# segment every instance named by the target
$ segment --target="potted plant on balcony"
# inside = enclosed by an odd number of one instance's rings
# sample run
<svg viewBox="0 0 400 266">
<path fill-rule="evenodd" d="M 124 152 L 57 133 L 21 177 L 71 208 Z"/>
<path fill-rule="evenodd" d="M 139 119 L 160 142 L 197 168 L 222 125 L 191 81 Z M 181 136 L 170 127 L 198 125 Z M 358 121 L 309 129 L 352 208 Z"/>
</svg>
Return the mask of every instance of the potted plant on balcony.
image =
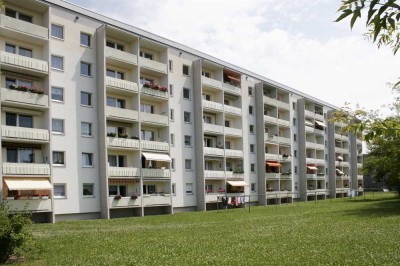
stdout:
<svg viewBox="0 0 400 266">
<path fill-rule="evenodd" d="M 116 137 L 116 133 L 110 133 L 112 132 L 106 134 L 108 135 L 106 136 L 111 137 Z"/>
<path fill-rule="evenodd" d="M 132 193 L 131 198 L 132 200 L 136 200 L 138 197 L 136 193 Z"/>
<path fill-rule="evenodd" d="M 118 137 L 121 138 L 127 138 L 128 136 L 128 134 L 126 133 L 118 133 Z"/>
<path fill-rule="evenodd" d="M 166 92 L 168 91 L 167 87 L 163 86 L 159 89 L 161 90 L 159 91 Z"/>
<path fill-rule="evenodd" d="M 218 192 L 221 193 L 225 193 L 225 189 L 219 189 Z"/>
<path fill-rule="evenodd" d="M 32 197 L 33 201 L 34 200 L 40 199 L 40 196 L 38 194 L 34 194 Z"/>
<path fill-rule="evenodd" d="M 161 87 L 157 84 L 156 84 L 151 88 L 155 90 L 160 90 Z"/>
<path fill-rule="evenodd" d="M 245 172 L 243 170 L 239 169 L 236 170 L 232 173 L 237 174 L 242 174 Z"/>
<path fill-rule="evenodd" d="M 131 139 L 139 140 L 139 137 L 137 136 L 132 136 Z"/>
<path fill-rule="evenodd" d="M 28 89 L 29 92 L 41 95 L 45 93 L 43 89 L 38 88 L 34 87 L 32 87 Z"/>
<path fill-rule="evenodd" d="M 115 195 L 114 198 L 115 200 L 119 200 L 123 197 L 120 195 Z"/>
<path fill-rule="evenodd" d="M 145 88 L 152 88 L 152 84 L 150 83 L 144 83 L 143 86 Z"/>
<path fill-rule="evenodd" d="M 50 199 L 49 198 L 47 194 L 45 194 L 41 196 L 41 199 L 46 200 Z"/>
</svg>

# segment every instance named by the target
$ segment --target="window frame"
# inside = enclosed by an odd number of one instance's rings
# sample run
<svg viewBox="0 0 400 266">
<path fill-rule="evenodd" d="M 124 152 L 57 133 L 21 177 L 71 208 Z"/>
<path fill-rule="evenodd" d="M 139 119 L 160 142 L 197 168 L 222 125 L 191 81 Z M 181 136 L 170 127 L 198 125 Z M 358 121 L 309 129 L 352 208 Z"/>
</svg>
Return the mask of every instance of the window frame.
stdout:
<svg viewBox="0 0 400 266">
<path fill-rule="evenodd" d="M 64 103 L 64 88 L 62 87 L 55 86 L 51 86 L 50 90 L 51 96 L 51 100 L 55 102 L 62 103 Z M 61 96 L 62 96 L 62 100 L 54 99 L 53 96 L 53 89 L 60 89 L 62 93 Z"/>
<path fill-rule="evenodd" d="M 67 187 L 65 183 L 57 183 L 53 184 L 53 198 L 56 199 L 66 199 L 67 197 L 67 190 L 66 186 Z M 57 187 L 63 187 L 63 194 L 62 196 L 56 195 L 56 192 L 58 192 L 56 188 Z"/>
<path fill-rule="evenodd" d="M 192 164 L 192 160 L 190 159 L 185 159 L 185 171 L 193 171 Z M 186 168 L 189 166 L 191 168 Z"/>
<path fill-rule="evenodd" d="M 51 54 L 51 69 L 59 71 L 64 71 L 65 62 L 64 61 L 64 56 L 57 55 L 53 54 Z M 62 66 L 60 67 L 62 68 L 58 68 L 54 66 L 53 66 L 53 57 L 54 59 L 57 58 L 61 59 Z"/>
<path fill-rule="evenodd" d="M 56 151 L 58 150 L 54 151 L 53 149 L 52 154 L 52 165 L 58 167 L 65 167 L 66 163 L 65 151 Z M 63 154 L 62 155 L 62 163 L 55 163 L 54 161 L 55 153 Z"/>
<path fill-rule="evenodd" d="M 92 123 L 88 122 L 81 121 L 81 136 L 84 137 L 93 137 Z M 85 134 L 82 132 L 83 124 L 85 124 L 89 125 L 89 134 Z"/>
<path fill-rule="evenodd" d="M 56 118 L 52 118 L 52 134 L 57 134 L 61 135 L 65 134 L 65 120 L 63 119 Z M 54 125 L 55 123 L 53 122 L 57 121 L 55 120 L 63 122 L 62 123 L 62 131 L 54 131 Z"/>
<path fill-rule="evenodd" d="M 185 183 L 185 194 L 188 195 L 192 195 L 194 194 L 193 189 L 193 183 Z M 188 191 L 188 188 L 192 188 L 190 189 Z"/>
<path fill-rule="evenodd" d="M 190 77 L 190 66 L 185 64 L 183 64 L 182 67 L 182 75 L 185 76 Z M 187 69 L 187 73 L 184 72 L 186 72 L 185 69 Z"/>
<path fill-rule="evenodd" d="M 82 152 L 81 159 L 81 163 L 83 168 L 93 168 L 94 166 L 94 154 L 92 153 L 86 152 Z M 84 156 L 88 156 L 88 158 L 91 164 L 84 164 Z"/>
<path fill-rule="evenodd" d="M 183 114 L 184 118 L 184 123 L 191 124 L 191 112 L 184 111 L 184 116 Z M 188 117 L 188 121 L 186 120 Z"/>
<path fill-rule="evenodd" d="M 191 147 L 192 145 L 192 136 L 188 135 L 184 135 L 184 143 L 185 147 Z M 188 139 L 188 143 L 187 141 Z"/>
<path fill-rule="evenodd" d="M 92 107 L 92 93 L 84 91 L 81 91 L 80 94 L 80 105 L 83 106 L 88 107 Z M 82 95 L 88 95 L 88 100 L 89 104 L 82 103 Z"/>
<path fill-rule="evenodd" d="M 95 184 L 93 183 L 83 183 L 82 186 L 82 196 L 85 198 L 94 198 L 95 196 Z M 85 196 L 85 186 L 90 186 L 91 188 L 91 192 L 89 189 L 88 191 L 92 193 L 90 194 L 86 194 Z"/>
<path fill-rule="evenodd" d="M 64 32 L 65 34 L 64 26 L 59 24 L 51 23 L 50 33 L 51 37 L 59 40 L 64 40 Z M 53 35 L 53 26 L 61 28 L 62 37 L 57 36 Z"/>
<path fill-rule="evenodd" d="M 80 32 L 80 45 L 84 47 L 89 47 L 90 49 L 91 45 L 91 36 L 93 35 L 84 32 Z M 86 44 L 82 43 L 82 36 L 86 36 L 88 38 L 87 41 L 88 39 L 88 44 Z"/>
<path fill-rule="evenodd" d="M 183 87 L 183 99 L 187 100 L 191 100 L 191 90 L 188 88 Z M 185 92 L 187 92 L 187 97 L 185 97 Z"/>
<path fill-rule="evenodd" d="M 92 77 L 92 64 L 88 62 L 84 61 L 80 61 L 80 75 L 86 77 Z M 82 68 L 83 66 L 87 66 L 88 73 L 83 73 L 83 69 Z"/>
</svg>

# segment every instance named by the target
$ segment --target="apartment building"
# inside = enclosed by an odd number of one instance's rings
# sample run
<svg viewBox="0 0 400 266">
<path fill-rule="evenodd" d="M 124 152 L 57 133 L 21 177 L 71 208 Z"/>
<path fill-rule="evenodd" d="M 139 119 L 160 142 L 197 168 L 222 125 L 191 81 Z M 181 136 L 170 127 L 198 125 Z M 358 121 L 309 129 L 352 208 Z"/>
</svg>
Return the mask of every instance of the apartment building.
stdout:
<svg viewBox="0 0 400 266">
<path fill-rule="evenodd" d="M 86 219 L 128 217 L 189 211 L 215 209 L 223 197 L 242 197 L 247 204 L 267 205 L 347 196 L 349 190 L 364 185 L 359 169 L 362 163 L 362 145 L 358 136 L 342 134 L 340 130 L 343 124 L 329 122 L 337 107 L 291 88 L 193 49 L 60 0 L 6 0 L 0 16 L 1 118 L 1 200 L 15 210 L 26 209 L 33 212 L 33 218 L 38 221 L 52 222 L 71 219 Z"/>
</svg>

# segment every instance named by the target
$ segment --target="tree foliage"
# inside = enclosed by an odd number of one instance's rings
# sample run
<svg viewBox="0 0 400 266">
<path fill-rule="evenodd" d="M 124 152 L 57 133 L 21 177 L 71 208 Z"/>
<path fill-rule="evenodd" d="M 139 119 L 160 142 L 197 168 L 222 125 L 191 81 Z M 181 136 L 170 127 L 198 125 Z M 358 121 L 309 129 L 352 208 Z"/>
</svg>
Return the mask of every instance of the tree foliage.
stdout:
<svg viewBox="0 0 400 266">
<path fill-rule="evenodd" d="M 355 22 L 364 16 L 366 17 L 365 24 L 366 22 L 367 31 L 366 36 L 380 47 L 383 45 L 391 47 L 395 55 L 400 47 L 400 34 L 399 30 L 400 14 L 400 5 L 396 3 L 398 0 L 342 0 L 342 3 L 338 11 L 340 14 L 336 21 L 337 22 L 349 17 L 350 19 L 350 27 L 353 28 Z"/>
</svg>

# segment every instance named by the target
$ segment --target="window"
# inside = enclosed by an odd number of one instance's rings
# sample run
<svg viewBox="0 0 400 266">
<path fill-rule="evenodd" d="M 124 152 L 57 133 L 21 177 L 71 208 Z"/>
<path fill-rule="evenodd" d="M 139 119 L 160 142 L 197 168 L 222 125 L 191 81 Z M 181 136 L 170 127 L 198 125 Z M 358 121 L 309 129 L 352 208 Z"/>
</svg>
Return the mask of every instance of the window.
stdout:
<svg viewBox="0 0 400 266">
<path fill-rule="evenodd" d="M 225 127 L 230 127 L 230 121 L 229 120 L 225 120 Z"/>
<path fill-rule="evenodd" d="M 328 161 L 328 154 L 325 154 L 325 160 Z"/>
<path fill-rule="evenodd" d="M 64 27 L 62 26 L 57 25 L 53 24 L 51 24 L 51 36 L 59 39 L 64 39 Z"/>
<path fill-rule="evenodd" d="M 119 195 L 123 197 L 127 197 L 127 186 L 123 185 L 110 185 L 109 188 L 109 196 L 114 196 Z"/>
<path fill-rule="evenodd" d="M 91 35 L 84 33 L 81 32 L 80 35 L 80 44 L 84 46 L 90 47 L 91 45 Z"/>
<path fill-rule="evenodd" d="M 140 106 L 140 111 L 145 113 L 149 113 L 153 114 L 154 112 L 154 106 L 149 104 L 141 103 Z"/>
<path fill-rule="evenodd" d="M 204 71 L 202 71 L 202 76 L 206 77 L 207 78 L 211 78 L 211 76 L 210 72 Z"/>
<path fill-rule="evenodd" d="M 9 126 L 13 126 L 29 128 L 33 128 L 33 117 L 28 115 L 17 114 L 13 113 L 6 112 L 6 125 Z"/>
<path fill-rule="evenodd" d="M 183 98 L 186 99 L 190 100 L 190 89 L 186 88 L 183 88 Z"/>
<path fill-rule="evenodd" d="M 19 54 L 19 55 L 31 58 L 33 57 L 33 54 L 32 49 L 25 48 L 16 46 L 11 44 L 6 43 L 6 52 L 15 54 Z"/>
<path fill-rule="evenodd" d="M 91 101 L 91 95 L 92 97 L 91 93 L 86 92 L 82 92 L 81 90 L 81 105 L 88 106 L 92 106 Z"/>
<path fill-rule="evenodd" d="M 172 72 L 173 72 L 173 61 L 171 60 L 169 60 L 169 65 L 168 63 L 169 67 L 169 71 Z"/>
<path fill-rule="evenodd" d="M 190 68 L 188 65 L 183 65 L 183 69 L 182 67 L 183 71 L 183 75 L 188 76 L 189 76 L 189 72 Z"/>
<path fill-rule="evenodd" d="M 193 184 L 191 183 L 186 183 L 185 186 L 185 190 L 186 194 L 190 194 L 189 195 L 193 194 Z"/>
<path fill-rule="evenodd" d="M 54 69 L 60 70 L 64 70 L 64 62 L 63 60 L 64 58 L 60 56 L 52 55 L 51 56 L 51 67 Z"/>
<path fill-rule="evenodd" d="M 294 102 L 293 101 L 292 106 L 293 110 L 296 110 L 296 103 Z"/>
<path fill-rule="evenodd" d="M 174 93 L 173 94 L 174 90 L 173 92 L 173 86 L 171 83 L 169 86 L 169 91 L 170 97 L 173 97 Z"/>
<path fill-rule="evenodd" d="M 87 76 L 91 76 L 91 64 L 86 62 L 81 61 L 80 64 L 80 71 L 81 75 Z"/>
<path fill-rule="evenodd" d="M 255 148 L 254 144 L 250 144 L 250 152 L 253 153 L 255 152 Z"/>
<path fill-rule="evenodd" d="M 124 45 L 116 43 L 112 41 L 107 40 L 106 42 L 106 46 L 109 47 L 122 51 L 124 51 Z"/>
<path fill-rule="evenodd" d="M 114 167 L 125 167 L 125 156 L 119 155 L 108 155 L 108 160 L 109 166 Z"/>
<path fill-rule="evenodd" d="M 176 185 L 174 182 L 172 185 L 172 192 L 173 196 L 176 196 Z"/>
<path fill-rule="evenodd" d="M 171 158 L 171 170 L 175 170 L 175 158 Z"/>
<path fill-rule="evenodd" d="M 30 81 L 22 80 L 6 77 L 6 87 L 8 88 L 12 85 L 27 86 L 25 87 L 31 88 L 33 85 L 34 84 Z"/>
<path fill-rule="evenodd" d="M 83 196 L 93 197 L 94 195 L 94 184 L 83 184 Z"/>
<path fill-rule="evenodd" d="M 250 171 L 253 173 L 255 173 L 255 164 L 253 163 L 251 164 L 250 165 Z"/>
<path fill-rule="evenodd" d="M 208 137 L 204 137 L 204 147 L 214 147 L 213 144 L 214 138 Z"/>
<path fill-rule="evenodd" d="M 203 119 L 204 123 L 211 124 L 212 124 L 212 120 L 213 121 L 211 116 L 205 115 L 203 115 Z"/>
<path fill-rule="evenodd" d="M 53 151 L 52 156 L 53 154 L 53 165 L 65 165 L 65 152 L 61 151 Z"/>
<path fill-rule="evenodd" d="M 174 109 L 171 108 L 170 111 L 170 120 L 174 120 Z"/>
<path fill-rule="evenodd" d="M 110 69 L 107 69 L 106 71 L 106 75 L 109 77 L 111 77 L 119 79 L 124 80 L 124 73 Z"/>
<path fill-rule="evenodd" d="M 174 134 L 170 134 L 170 141 L 171 145 L 174 145 L 175 143 L 175 138 Z"/>
<path fill-rule="evenodd" d="M 155 140 L 155 133 L 153 131 L 143 130 L 141 131 L 142 135 L 142 140 L 153 141 Z"/>
<path fill-rule="evenodd" d="M 185 146 L 191 146 L 191 136 L 185 135 L 184 138 L 184 142 Z"/>
<path fill-rule="evenodd" d="M 209 94 L 203 93 L 202 95 L 204 100 L 209 101 L 211 101 L 211 95 Z M 226 105 L 229 105 L 228 100 L 224 100 L 224 104 Z"/>
<path fill-rule="evenodd" d="M 294 134 L 293 136 L 293 140 L 296 141 L 297 141 L 297 134 Z"/>
<path fill-rule="evenodd" d="M 254 125 L 249 125 L 249 130 L 250 134 L 254 134 Z"/>
<path fill-rule="evenodd" d="M 253 87 L 249 86 L 248 89 L 248 94 L 249 96 L 253 96 Z"/>
<path fill-rule="evenodd" d="M 51 99 L 54 101 L 63 102 L 64 100 L 64 89 L 59 87 L 51 87 Z"/>
<path fill-rule="evenodd" d="M 153 60 L 153 55 L 151 53 L 143 51 L 140 51 L 140 57 L 142 57 L 146 58 L 150 60 Z"/>
<path fill-rule="evenodd" d="M 225 141 L 225 149 L 231 149 L 231 141 Z"/>
<path fill-rule="evenodd" d="M 143 194 L 152 194 L 156 193 L 156 189 L 155 185 L 143 185 Z"/>
<path fill-rule="evenodd" d="M 87 122 L 81 122 L 81 136 L 92 136 L 92 124 Z"/>
<path fill-rule="evenodd" d="M 16 46 L 11 44 L 6 43 L 6 52 L 16 54 L 17 52 Z"/>
<path fill-rule="evenodd" d="M 293 124 L 295 127 L 296 123 L 296 118 L 293 118 Z"/>
<path fill-rule="evenodd" d="M 250 105 L 249 108 L 249 114 L 252 115 L 253 115 L 253 106 Z"/>
<path fill-rule="evenodd" d="M 6 148 L 6 154 L 7 162 L 14 163 L 34 163 L 35 161 L 34 154 L 34 150 L 30 148 Z"/>
<path fill-rule="evenodd" d="M 82 166 L 85 167 L 89 167 L 93 166 L 93 154 L 91 153 L 82 153 Z"/>
<path fill-rule="evenodd" d="M 251 183 L 251 192 L 256 192 L 256 183 Z"/>
<path fill-rule="evenodd" d="M 55 133 L 64 133 L 64 120 L 60 119 L 52 119 L 52 132 Z"/>
<path fill-rule="evenodd" d="M 188 159 L 185 159 L 185 170 L 192 170 L 192 160 Z"/>
<path fill-rule="evenodd" d="M 297 150 L 294 150 L 294 157 L 297 158 Z"/>
<path fill-rule="evenodd" d="M 294 170 L 295 174 L 299 173 L 298 172 L 298 167 L 296 166 L 295 165 Z"/>
<path fill-rule="evenodd" d="M 31 49 L 30 49 L 19 47 L 19 55 L 31 58 L 33 57 L 33 53 Z"/>
<path fill-rule="evenodd" d="M 6 8 L 5 11 L 5 15 L 11 17 L 24 21 L 30 23 L 32 23 L 32 16 L 21 13 L 18 11 L 13 10 L 8 8 Z"/>
<path fill-rule="evenodd" d="M 191 113 L 189 112 L 184 112 L 184 122 L 186 123 L 190 123 L 191 121 Z"/>
<path fill-rule="evenodd" d="M 54 189 L 54 198 L 57 199 L 62 198 L 66 198 L 66 185 L 64 184 L 55 184 L 53 185 Z"/>
</svg>

